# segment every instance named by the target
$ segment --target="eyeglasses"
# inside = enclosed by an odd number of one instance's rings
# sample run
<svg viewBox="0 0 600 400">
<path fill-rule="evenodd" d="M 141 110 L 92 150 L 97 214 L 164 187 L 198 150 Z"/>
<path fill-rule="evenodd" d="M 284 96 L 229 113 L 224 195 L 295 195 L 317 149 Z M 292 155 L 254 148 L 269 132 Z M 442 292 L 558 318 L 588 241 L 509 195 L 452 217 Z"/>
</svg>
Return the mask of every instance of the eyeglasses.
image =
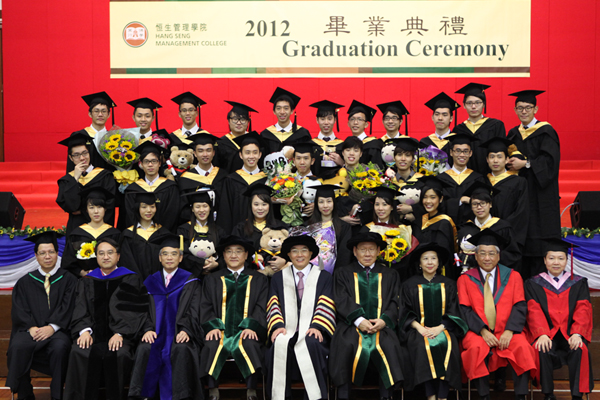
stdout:
<svg viewBox="0 0 600 400">
<path fill-rule="evenodd" d="M 191 113 L 193 113 L 198 110 L 195 108 L 191 108 L 187 109 L 181 109 L 180 112 L 184 114 Z"/>
<path fill-rule="evenodd" d="M 485 207 L 488 203 L 486 202 L 472 202 L 471 204 L 472 208 L 481 208 Z"/>
<path fill-rule="evenodd" d="M 452 151 L 458 155 L 467 155 L 472 151 L 469 149 L 465 149 L 463 150 L 457 149 Z"/>
<path fill-rule="evenodd" d="M 367 120 L 363 118 L 353 118 L 349 119 L 350 120 L 348 121 L 352 123 L 357 122 L 364 122 Z"/>
<path fill-rule="evenodd" d="M 295 256 L 298 255 L 306 255 L 310 252 L 309 251 L 308 249 L 294 249 L 290 251 L 291 254 Z"/>
<path fill-rule="evenodd" d="M 109 110 L 95 109 L 93 109 L 92 112 L 95 115 L 99 115 L 108 114 L 109 112 Z"/>
<path fill-rule="evenodd" d="M 477 252 L 477 253 L 480 257 L 485 258 L 489 256 L 490 257 L 494 257 L 498 255 L 498 252 L 494 251 L 490 251 L 492 252 Z"/>
<path fill-rule="evenodd" d="M 524 106 L 526 107 L 520 106 L 516 107 L 515 109 L 519 112 L 525 111 L 529 112 L 535 107 L 530 105 L 531 106 Z"/>
<path fill-rule="evenodd" d="M 153 159 L 149 160 L 144 160 L 142 161 L 143 165 L 155 165 L 159 163 L 159 160 L 157 159 Z"/>
<path fill-rule="evenodd" d="M 101 251 L 97 252 L 97 256 L 102 257 L 108 256 L 111 257 L 115 255 L 117 251 L 111 250 L 108 251 Z"/>
<path fill-rule="evenodd" d="M 241 123 L 242 124 L 248 123 L 249 119 L 241 117 L 238 118 L 230 118 L 230 122 L 231 121 L 235 124 Z"/>
<path fill-rule="evenodd" d="M 392 117 L 384 117 L 383 120 L 385 122 L 391 121 L 395 122 L 399 120 L 400 120 L 400 118 L 395 116 L 390 116 Z"/>
<path fill-rule="evenodd" d="M 226 250 L 224 253 L 229 256 L 236 255 L 234 256 L 239 256 L 241 255 L 246 251 L 242 250 Z"/>
<path fill-rule="evenodd" d="M 378 252 L 377 248 L 361 248 L 356 250 L 361 254 L 377 254 Z"/>
<path fill-rule="evenodd" d="M 177 251 L 168 252 L 166 251 L 162 251 L 160 254 L 161 256 L 166 257 L 170 256 L 175 257 L 177 257 L 181 254 Z"/>
<path fill-rule="evenodd" d="M 53 250 L 49 250 L 51 251 L 46 251 L 37 253 L 39 256 L 44 257 L 47 255 L 53 256 L 57 254 L 57 252 Z"/>
<path fill-rule="evenodd" d="M 465 105 L 469 107 L 473 106 L 473 105 L 477 106 L 481 106 L 483 103 L 483 101 L 468 101 L 470 102 L 466 102 Z"/>
<path fill-rule="evenodd" d="M 85 152 L 78 153 L 74 153 L 71 155 L 74 159 L 78 159 L 80 158 L 89 156 L 89 151 L 83 151 Z"/>
</svg>

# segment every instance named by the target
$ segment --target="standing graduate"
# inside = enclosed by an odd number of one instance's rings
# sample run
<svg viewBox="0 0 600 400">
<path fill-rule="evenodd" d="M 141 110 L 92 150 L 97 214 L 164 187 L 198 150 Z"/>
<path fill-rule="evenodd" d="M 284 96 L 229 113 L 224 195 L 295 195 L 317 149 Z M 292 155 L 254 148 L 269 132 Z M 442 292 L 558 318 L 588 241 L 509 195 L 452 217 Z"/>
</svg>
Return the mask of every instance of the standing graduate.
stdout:
<svg viewBox="0 0 600 400">
<path fill-rule="evenodd" d="M 238 223 L 233 229 L 232 234 L 251 241 L 255 249 L 259 249 L 263 230 L 268 227 L 273 229 L 278 225 L 284 226 L 283 222 L 275 220 L 273 208 L 272 197 L 273 189 L 259 182 L 249 186 L 243 194 L 249 198 L 250 203 L 247 212 L 247 218 L 243 221 Z"/>
<path fill-rule="evenodd" d="M 506 165 L 508 161 L 509 152 L 508 148 L 512 144 L 508 139 L 502 138 L 492 138 L 480 146 L 487 149 L 487 161 L 491 171 L 487 176 L 487 180 L 490 185 L 494 187 L 497 191 L 494 195 L 494 206 L 492 209 L 492 216 L 500 218 L 511 224 L 515 234 L 514 238 L 522 250 L 525 246 L 530 218 L 529 211 L 529 192 L 527 182 L 524 178 L 514 174 L 506 170 Z"/>
<path fill-rule="evenodd" d="M 539 353 L 539 380 L 546 400 L 555 400 L 554 391 L 553 370 L 568 364 L 570 386 L 572 399 L 580 400 L 585 392 L 590 394 L 594 386 L 591 364 L 591 355 L 589 348 L 592 336 L 593 320 L 593 313 L 587 279 L 577 275 L 572 275 L 572 271 L 565 270 L 567 262 L 568 247 L 579 247 L 558 239 L 548 239 L 546 243 L 544 262 L 547 270 L 525 282 L 525 293 L 528 307 L 527 324 L 529 341 Z"/>
<path fill-rule="evenodd" d="M 136 350 L 136 355 L 129 392 L 129 397 L 153 398 L 158 390 L 161 400 L 203 400 L 203 388 L 200 381 L 199 354 L 203 339 L 199 321 L 201 288 L 198 278 L 189 272 L 179 268 L 183 256 L 179 247 L 179 237 L 171 234 L 164 239 L 160 245 L 159 258 L 162 268 L 144 280 L 144 285 L 148 291 L 149 307 L 143 327 L 144 334 Z"/>
<path fill-rule="evenodd" d="M 342 143 L 341 139 L 337 138 L 334 132 L 334 125 L 339 133 L 339 121 L 338 117 L 339 109 L 345 106 L 327 100 L 323 100 L 318 102 L 313 103 L 309 106 L 317 109 L 316 118 L 317 123 L 320 129 L 319 134 L 312 140 L 321 148 L 317 154 L 314 169 L 315 174 L 319 175 L 321 167 L 334 167 L 337 165 L 342 165 L 341 157 L 336 152 L 336 146 Z"/>
<path fill-rule="evenodd" d="M 459 307 L 456 282 L 438 273 L 439 267 L 445 264 L 450 255 L 445 248 L 433 243 L 422 243 L 410 253 L 410 267 L 416 274 L 403 283 L 400 299 L 402 312 L 398 329 L 403 343 L 402 350 L 403 369 L 405 377 L 405 390 L 410 390 L 423 383 L 428 400 L 447 399 L 450 387 L 461 391 L 461 371 L 459 343 L 458 339 L 464 336 L 468 329 L 466 322 L 462 318 Z"/>
<path fill-rule="evenodd" d="M 56 202 L 63 210 L 69 214 L 66 231 L 68 235 L 77 227 L 86 222 L 85 207 L 81 194 L 83 188 L 100 187 L 111 193 L 106 203 L 105 221 L 110 224 L 114 224 L 115 214 L 114 210 L 115 206 L 114 196 L 116 192 L 116 184 L 112 173 L 108 170 L 94 166 L 91 162 L 91 157 L 93 146 L 85 131 L 77 131 L 58 143 L 68 147 L 69 158 L 74 166 L 69 173 L 58 180 L 58 194 Z"/>
<path fill-rule="evenodd" d="M 232 101 L 224 101 L 232 106 L 232 109 L 228 112 L 227 117 L 230 132 L 217 140 L 216 146 L 217 150 L 217 155 L 215 158 L 214 164 L 227 173 L 230 174 L 242 168 L 243 164 L 242 160 L 238 157 L 239 151 L 239 146 L 234 139 L 252 130 L 250 112 L 259 112 L 244 104 Z"/>
<path fill-rule="evenodd" d="M 53 231 L 46 231 L 24 239 L 35 244 L 34 251 L 38 268 L 19 279 L 13 288 L 11 316 L 12 320 L 12 331 L 7 353 L 8 374 L 6 382 L 12 393 L 18 393 L 19 399 L 34 399 L 30 376 L 30 369 L 34 368 L 52 376 L 52 381 L 50 387 L 52 399 L 61 399 L 67 368 L 68 357 L 71 344 L 69 328 L 74 306 L 74 299 L 77 279 L 57 265 L 58 255 L 57 233 Z"/>
<path fill-rule="evenodd" d="M 178 104 L 179 114 L 183 124 L 182 128 L 176 130 L 170 134 L 171 143 L 172 145 L 191 144 L 191 136 L 209 132 L 201 128 L 201 107 L 207 103 L 191 92 L 185 92 L 171 99 L 174 103 Z M 198 117 L 198 123 L 196 120 Z"/>
<path fill-rule="evenodd" d="M 156 204 L 157 208 L 155 221 L 168 230 L 174 232 L 179 221 L 180 209 L 180 196 L 178 188 L 175 182 L 160 176 L 160 158 L 163 152 L 162 148 L 151 141 L 147 141 L 133 149 L 140 154 L 139 162 L 139 166 L 143 171 L 143 176 L 137 181 L 129 185 L 125 192 L 125 209 L 127 221 L 127 226 L 133 225 L 136 221 L 135 207 L 136 195 L 140 193 L 154 193 L 159 200 Z"/>
<path fill-rule="evenodd" d="M 158 132 L 158 109 L 163 107 L 155 101 L 149 98 L 141 98 L 127 102 L 130 105 L 134 108 L 132 118 L 135 124 L 140 130 L 139 142 L 141 143 L 146 140 L 149 140 L 153 134 L 152 129 L 152 122 L 156 121 L 156 129 Z"/>
<path fill-rule="evenodd" d="M 527 276 L 533 276 L 545 270 L 542 260 L 544 252 L 544 239 L 559 238 L 561 232 L 559 184 L 560 144 L 558 134 L 549 123 L 539 121 L 534 117 L 538 109 L 536 96 L 545 92 L 534 90 L 527 90 L 510 94 L 516 97 L 515 104 L 515 111 L 521 122 L 519 126 L 512 128 L 508 134 L 508 138 L 513 141 L 519 151 L 508 160 L 507 168 L 511 171 L 518 171 L 519 176 L 526 180 L 528 189 L 528 199 L 529 221 L 524 256 L 524 265 L 528 265 L 530 270 L 526 271 Z"/>
<path fill-rule="evenodd" d="M 135 195 L 135 204 L 134 211 L 137 222 L 122 232 L 120 240 L 121 248 L 121 253 L 120 264 L 140 275 L 141 279 L 144 279 L 161 269 L 158 255 L 160 248 L 160 244 L 170 233 L 167 229 L 153 221 L 156 214 L 158 197 L 153 193 L 139 193 Z"/>
<path fill-rule="evenodd" d="M 71 335 L 74 342 L 71 349 L 65 387 L 65 400 L 97 400 L 100 382 L 103 376 L 106 389 L 106 398 L 110 400 L 126 399 L 124 388 L 129 382 L 135 347 L 141 336 L 141 329 L 148 307 L 147 295 L 139 276 L 126 268 L 117 266 L 119 259 L 119 247 L 116 241 L 107 238 L 99 241 L 96 248 L 99 267 L 79 280 L 71 326 Z"/>
<path fill-rule="evenodd" d="M 382 168 L 384 167 L 381 155 L 381 150 L 383 146 L 382 140 L 372 136 L 372 122 L 374 115 L 378 112 L 373 108 L 360 102 L 353 100 L 347 111 L 348 115 L 348 124 L 352 135 L 362 141 L 363 145 L 362 152 L 359 162 L 365 164 L 372 162 Z M 369 136 L 365 131 L 369 127 Z"/>
<path fill-rule="evenodd" d="M 461 106 L 443 91 L 424 104 L 433 111 L 432 120 L 435 126 L 435 132 L 421 140 L 423 147 L 433 146 L 445 153 L 448 158 L 448 169 L 452 164 L 452 160 L 450 156 L 450 147 L 449 136 L 452 135 L 450 125 L 454 118 L 452 114 L 457 112 L 455 111 Z"/>
<path fill-rule="evenodd" d="M 273 104 L 273 114 L 277 117 L 278 121 L 275 125 L 272 125 L 262 131 L 260 135 L 264 141 L 264 154 L 268 155 L 272 153 L 281 151 L 284 146 L 292 146 L 297 143 L 305 142 L 312 139 L 308 130 L 298 125 L 296 121 L 297 116 L 295 110 L 301 98 L 298 96 L 284 89 L 277 87 L 269 101 Z M 294 123 L 291 122 L 291 117 L 294 113 Z"/>
<path fill-rule="evenodd" d="M 466 167 L 473 153 L 473 145 L 478 139 L 470 133 L 459 133 L 449 137 L 450 145 L 450 155 L 453 161 L 451 168 L 441 174 L 437 175 L 437 179 L 445 183 L 443 190 L 446 206 L 446 213 L 452 218 L 456 225 L 461 225 L 471 218 L 472 214 L 469 203 L 470 199 L 463 193 L 475 182 L 484 182 L 484 176 Z"/>
<path fill-rule="evenodd" d="M 348 250 L 352 251 L 357 260 L 346 267 L 337 269 L 334 275 L 334 300 L 339 321 L 332 340 L 329 361 L 330 375 L 333 383 L 338 389 L 338 399 L 349 399 L 351 382 L 361 387 L 368 365 L 374 366 L 378 372 L 379 382 L 379 395 L 381 399 L 392 399 L 394 385 L 402 380 L 400 345 L 395 331 L 398 323 L 399 307 L 398 294 L 400 290 L 400 281 L 397 273 L 393 270 L 376 263 L 377 255 L 388 245 L 378 233 L 369 232 L 356 235 L 348 241 Z"/>
<path fill-rule="evenodd" d="M 86 207 L 84 211 L 86 216 L 88 216 L 88 222 L 83 224 L 76 228 L 68 235 L 61 263 L 62 268 L 72 273 L 78 278 L 84 276 L 92 270 L 96 269 L 98 266 L 95 250 L 95 243 L 104 238 L 110 238 L 118 242 L 121 233 L 119 230 L 104 222 L 105 208 L 107 201 L 107 197 L 111 194 L 100 188 L 91 188 L 85 189 L 82 195 L 85 200 Z"/>
<path fill-rule="evenodd" d="M 213 165 L 213 161 L 217 152 L 216 145 L 218 138 L 210 134 L 200 134 L 192 136 L 192 143 L 190 146 L 193 150 L 197 162 L 196 166 L 183 173 L 178 180 L 179 188 L 181 192 L 186 192 L 193 191 L 199 186 L 212 186 L 218 195 L 222 192 L 222 188 L 225 180 L 228 174 L 227 170 Z M 240 157 L 236 153 L 236 158 Z"/>
<path fill-rule="evenodd" d="M 291 262 L 291 266 L 275 274 L 271 280 L 268 319 L 269 336 L 273 345 L 267 350 L 266 363 L 268 370 L 268 390 L 273 400 L 283 400 L 291 398 L 291 384 L 293 380 L 303 380 L 308 400 L 328 399 L 328 376 L 327 359 L 330 341 L 336 327 L 335 310 L 333 299 L 333 281 L 331 275 L 310 262 L 319 252 L 319 248 L 313 238 L 307 235 L 302 235 L 288 238 L 284 242 L 281 251 L 285 258 Z"/>
<path fill-rule="evenodd" d="M 486 159 L 486 152 L 484 148 L 480 148 L 479 144 L 496 137 L 502 138 L 506 137 L 506 131 L 504 123 L 500 120 L 484 116 L 487 110 L 487 101 L 485 91 L 491 86 L 477 83 L 470 83 L 455 92 L 455 93 L 464 95 L 463 100 L 463 105 L 468 114 L 468 119 L 454 127 L 453 132 L 458 133 L 472 134 L 479 140 L 472 143 L 472 150 L 473 154 L 468 163 L 469 168 L 485 176 L 490 171 Z"/>
<path fill-rule="evenodd" d="M 526 399 L 530 374 L 535 374 L 536 370 L 535 353 L 522 332 L 525 326 L 527 309 L 521 276 L 516 272 L 498 263 L 501 251 L 505 243 L 502 237 L 487 228 L 468 240 L 476 247 L 476 260 L 479 267 L 472 269 L 460 276 L 457 283 L 459 300 L 462 312 L 469 329 L 462 341 L 463 350 L 461 355 L 465 374 L 476 386 L 479 396 L 485 400 L 489 400 L 489 373 L 511 364 L 513 371 L 515 398 L 519 400 Z"/>
<path fill-rule="evenodd" d="M 403 136 L 399 131 L 399 129 L 403 122 L 405 130 L 404 136 L 408 136 L 408 118 L 409 112 L 401 101 L 399 100 L 376 105 L 382 114 L 382 119 L 384 127 L 386 130 L 386 134 L 380 139 L 384 143 L 391 139 L 397 139 Z"/>
<path fill-rule="evenodd" d="M 260 170 L 258 163 L 262 155 L 263 142 L 261 137 L 254 131 L 235 139 L 235 141 L 240 147 L 238 155 L 243 160 L 243 167 L 228 176 L 224 183 L 220 207 L 221 211 L 218 218 L 217 222 L 227 233 L 231 233 L 232 229 L 240 222 L 246 218 L 249 205 L 248 198 L 243 194 L 252 183 L 259 182 L 263 183 L 266 179 L 266 174 Z"/>
<path fill-rule="evenodd" d="M 257 400 L 256 387 L 259 373 L 263 370 L 264 354 L 264 346 L 267 336 L 266 312 L 268 291 L 268 278 L 249 267 L 250 256 L 255 252 L 250 241 L 234 236 L 229 236 L 221 241 L 216 251 L 224 258 L 226 268 L 207 276 L 204 283 L 201 304 L 201 325 L 206 336 L 200 359 L 202 374 L 208 376 L 209 400 L 219 400 L 218 380 L 224 364 L 232 356 L 246 381 L 247 389 L 246 400 Z"/>
</svg>

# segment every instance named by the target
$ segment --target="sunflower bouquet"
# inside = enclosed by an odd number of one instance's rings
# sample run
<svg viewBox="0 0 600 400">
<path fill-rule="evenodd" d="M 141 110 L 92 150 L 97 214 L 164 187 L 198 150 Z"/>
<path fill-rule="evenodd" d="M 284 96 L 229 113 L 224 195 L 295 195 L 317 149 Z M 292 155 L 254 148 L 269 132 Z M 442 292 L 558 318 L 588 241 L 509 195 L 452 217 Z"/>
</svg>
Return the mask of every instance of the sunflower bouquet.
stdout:
<svg viewBox="0 0 600 400">
<path fill-rule="evenodd" d="M 283 222 L 292 226 L 299 226 L 304 222 L 301 213 L 302 201 L 300 198 L 303 189 L 302 182 L 297 173 L 291 173 L 291 164 L 285 163 L 274 163 L 272 168 L 267 171 L 267 179 L 266 184 L 273 189 L 272 200 L 276 203 L 282 204 L 280 209 Z"/>
<path fill-rule="evenodd" d="M 448 155 L 444 151 L 440 150 L 436 147 L 431 145 L 419 152 L 418 163 L 418 169 L 414 168 L 420 173 L 427 176 L 435 176 L 449 169 L 448 160 Z"/>
<path fill-rule="evenodd" d="M 380 168 L 375 164 L 370 161 L 367 165 L 360 164 L 355 168 L 347 173 L 347 179 L 350 184 L 350 189 L 349 196 L 354 200 L 359 202 L 367 198 L 373 197 L 375 193 L 371 190 L 382 185 L 386 180 L 384 175 Z"/>
<path fill-rule="evenodd" d="M 81 243 L 80 249 L 78 250 L 76 255 L 77 259 L 85 260 L 93 258 L 96 258 L 95 249 L 96 245 L 96 241 L 91 241 L 93 242 L 85 242 Z"/>
<path fill-rule="evenodd" d="M 134 163 L 139 160 L 139 154 L 132 150 L 138 145 L 138 140 L 132 131 L 114 126 L 111 130 L 106 133 L 100 140 L 99 153 L 109 164 L 113 165 L 116 169 L 113 173 L 116 181 L 121 184 L 119 189 L 122 193 L 128 185 L 136 181 L 139 177 L 137 171 L 131 169 Z"/>
<path fill-rule="evenodd" d="M 378 258 L 379 260 L 388 264 L 389 265 L 399 262 L 410 250 L 412 246 L 412 231 L 411 227 L 402 225 L 401 226 L 377 225 L 370 226 L 370 231 L 379 233 L 387 243 L 387 249 L 382 250 Z"/>
</svg>

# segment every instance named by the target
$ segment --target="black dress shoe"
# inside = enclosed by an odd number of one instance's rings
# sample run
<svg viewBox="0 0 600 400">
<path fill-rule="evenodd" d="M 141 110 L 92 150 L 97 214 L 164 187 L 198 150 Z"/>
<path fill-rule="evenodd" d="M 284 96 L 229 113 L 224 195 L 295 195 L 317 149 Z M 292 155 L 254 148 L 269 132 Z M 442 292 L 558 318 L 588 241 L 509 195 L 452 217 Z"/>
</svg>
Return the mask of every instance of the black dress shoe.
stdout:
<svg viewBox="0 0 600 400">
<path fill-rule="evenodd" d="M 505 379 L 499 378 L 500 379 L 496 379 L 494 383 L 494 391 L 497 392 L 504 392 L 506 389 L 506 383 Z"/>
<path fill-rule="evenodd" d="M 572 396 L 572 400 L 582 400 L 582 397 L 580 396 Z"/>
<path fill-rule="evenodd" d="M 544 396 L 544 400 L 556 400 L 556 396 L 552 393 L 553 394 L 545 394 Z"/>
<path fill-rule="evenodd" d="M 20 396 L 16 399 L 19 400 L 35 400 L 35 396 L 32 394 L 30 395 L 22 397 Z"/>
</svg>

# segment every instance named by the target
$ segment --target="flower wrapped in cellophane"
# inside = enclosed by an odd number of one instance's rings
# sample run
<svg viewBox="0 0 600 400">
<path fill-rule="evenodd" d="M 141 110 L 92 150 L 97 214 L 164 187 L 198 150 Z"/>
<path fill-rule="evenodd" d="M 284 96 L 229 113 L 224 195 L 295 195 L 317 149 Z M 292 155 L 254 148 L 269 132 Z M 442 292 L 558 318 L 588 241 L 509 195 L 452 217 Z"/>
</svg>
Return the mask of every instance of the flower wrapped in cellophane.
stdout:
<svg viewBox="0 0 600 400">
<path fill-rule="evenodd" d="M 266 184 L 273 189 L 272 199 L 276 203 L 282 204 L 280 209 L 282 216 L 282 221 L 291 226 L 299 226 L 304 222 L 301 213 L 302 201 L 300 197 L 303 187 L 302 182 L 297 173 L 291 173 L 291 164 L 283 162 L 278 163 L 273 163 L 272 168 L 264 171 L 267 175 L 267 179 Z"/>
<path fill-rule="evenodd" d="M 448 160 L 448 155 L 443 151 L 434 146 L 431 145 L 419 152 L 418 163 L 418 172 L 427 176 L 435 176 L 449 169 Z"/>
<path fill-rule="evenodd" d="M 119 190 L 123 193 L 128 185 L 136 181 L 139 177 L 137 171 L 131 169 L 134 163 L 139 160 L 139 154 L 132 150 L 138 145 L 138 139 L 132 130 L 122 129 L 117 126 L 114 126 L 100 139 L 99 150 L 100 155 L 110 164 L 114 166 L 117 170 L 112 173 L 115 179 L 120 185 Z"/>
<path fill-rule="evenodd" d="M 370 227 L 369 230 L 380 234 L 387 243 L 387 249 L 382 250 L 378 258 L 381 261 L 389 265 L 399 262 L 407 254 L 408 254 L 413 246 L 413 241 L 412 230 L 410 226 L 401 225 L 399 226 L 377 224 Z"/>
<path fill-rule="evenodd" d="M 385 182 L 385 177 L 380 168 L 375 164 L 370 161 L 367 165 L 359 164 L 352 170 L 347 172 L 347 179 L 350 185 L 349 197 L 358 202 L 371 197 L 375 196 L 375 192 L 371 190 L 381 185 Z"/>
<path fill-rule="evenodd" d="M 96 245 L 96 241 L 91 241 L 93 242 L 87 242 L 81 243 L 80 249 L 78 250 L 76 255 L 77 259 L 85 260 L 93 258 L 96 258 L 95 249 Z"/>
</svg>

